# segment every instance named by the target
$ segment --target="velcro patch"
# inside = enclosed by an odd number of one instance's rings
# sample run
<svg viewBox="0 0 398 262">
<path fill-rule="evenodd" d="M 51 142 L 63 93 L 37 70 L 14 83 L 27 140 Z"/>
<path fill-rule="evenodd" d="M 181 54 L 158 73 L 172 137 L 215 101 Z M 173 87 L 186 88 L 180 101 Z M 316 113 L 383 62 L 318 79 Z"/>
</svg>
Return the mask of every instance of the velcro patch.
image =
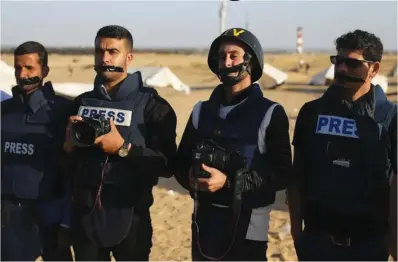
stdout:
<svg viewBox="0 0 398 262">
<path fill-rule="evenodd" d="M 132 115 L 132 111 L 110 108 L 95 107 L 85 106 L 80 106 L 78 111 L 78 115 L 84 117 L 93 117 L 96 115 L 104 115 L 108 118 L 112 119 L 114 121 L 115 125 L 122 126 L 130 126 L 131 122 Z"/>
<path fill-rule="evenodd" d="M 318 118 L 317 125 L 315 133 L 320 134 L 339 136 L 354 138 L 359 138 L 357 131 L 356 123 L 354 119 L 351 119 L 337 116 L 327 115 L 319 115 Z"/>
</svg>

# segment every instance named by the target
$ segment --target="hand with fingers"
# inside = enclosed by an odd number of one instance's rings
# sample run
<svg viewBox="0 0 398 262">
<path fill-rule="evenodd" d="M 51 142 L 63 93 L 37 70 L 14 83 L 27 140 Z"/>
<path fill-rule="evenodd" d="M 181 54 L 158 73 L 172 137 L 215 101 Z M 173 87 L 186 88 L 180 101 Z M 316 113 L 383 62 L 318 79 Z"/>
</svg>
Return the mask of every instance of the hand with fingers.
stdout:
<svg viewBox="0 0 398 262">
<path fill-rule="evenodd" d="M 110 154 L 117 154 L 120 148 L 123 146 L 124 140 L 117 129 L 115 124 L 113 120 L 111 119 L 110 118 L 110 123 L 111 131 L 108 133 L 101 136 L 97 137 L 94 143 L 102 148 L 103 152 Z M 131 146 L 129 143 L 128 150 L 130 150 Z"/>
<path fill-rule="evenodd" d="M 210 178 L 198 178 L 199 188 L 200 191 L 204 191 L 215 192 L 219 190 L 224 187 L 227 181 L 227 176 L 223 173 L 215 168 L 209 167 L 204 164 L 202 164 L 202 166 L 203 170 L 208 172 L 210 174 Z"/>
</svg>

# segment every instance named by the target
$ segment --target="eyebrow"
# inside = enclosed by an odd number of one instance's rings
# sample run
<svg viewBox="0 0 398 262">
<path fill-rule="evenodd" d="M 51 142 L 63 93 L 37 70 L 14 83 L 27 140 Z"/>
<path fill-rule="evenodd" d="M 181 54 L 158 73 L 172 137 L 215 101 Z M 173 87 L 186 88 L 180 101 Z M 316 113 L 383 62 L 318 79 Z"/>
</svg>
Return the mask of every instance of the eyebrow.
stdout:
<svg viewBox="0 0 398 262">
<path fill-rule="evenodd" d="M 233 50 L 225 53 L 233 54 L 237 55 L 235 54 L 239 54 L 242 53 L 236 50 Z M 219 54 L 221 55 L 226 54 L 222 51 L 220 51 Z"/>
<path fill-rule="evenodd" d="M 108 48 L 104 49 L 99 47 L 96 47 L 95 50 L 111 51 L 118 51 L 118 52 L 120 51 L 116 48 Z"/>
</svg>

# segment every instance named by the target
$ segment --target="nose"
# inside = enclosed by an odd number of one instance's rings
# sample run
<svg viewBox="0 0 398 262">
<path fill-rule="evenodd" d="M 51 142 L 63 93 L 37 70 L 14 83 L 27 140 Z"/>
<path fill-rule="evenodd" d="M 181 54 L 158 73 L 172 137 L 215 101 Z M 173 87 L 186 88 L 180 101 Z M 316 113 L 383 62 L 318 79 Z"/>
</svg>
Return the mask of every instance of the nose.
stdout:
<svg viewBox="0 0 398 262">
<path fill-rule="evenodd" d="M 335 71 L 337 72 L 346 73 L 348 70 L 348 68 L 346 64 L 344 63 L 346 62 L 341 62 L 343 63 L 337 64 L 335 66 Z"/>
<path fill-rule="evenodd" d="M 19 69 L 16 69 L 15 72 L 15 76 L 18 78 L 23 79 L 25 78 L 29 78 L 29 75 L 28 70 L 27 70 L 23 68 Z"/>
<path fill-rule="evenodd" d="M 102 58 L 102 63 L 105 65 L 109 65 L 111 61 L 111 54 L 110 56 L 109 52 L 104 52 Z"/>
<path fill-rule="evenodd" d="M 224 60 L 224 66 L 225 68 L 233 66 L 232 65 L 232 59 L 228 56 L 226 56 Z"/>
</svg>

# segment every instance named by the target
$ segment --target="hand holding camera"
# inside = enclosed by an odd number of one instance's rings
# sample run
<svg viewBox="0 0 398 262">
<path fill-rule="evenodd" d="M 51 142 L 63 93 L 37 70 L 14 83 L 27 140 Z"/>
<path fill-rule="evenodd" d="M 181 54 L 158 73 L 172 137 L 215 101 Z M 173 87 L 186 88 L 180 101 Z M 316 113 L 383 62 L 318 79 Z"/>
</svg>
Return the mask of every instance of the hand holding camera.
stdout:
<svg viewBox="0 0 398 262">
<path fill-rule="evenodd" d="M 215 192 L 223 188 L 227 180 L 227 176 L 216 168 L 209 167 L 204 164 L 202 164 L 202 169 L 210 174 L 210 178 L 198 178 L 199 185 L 199 189 L 203 188 L 208 191 L 213 192 Z"/>
<path fill-rule="evenodd" d="M 246 160 L 239 152 L 231 151 L 212 140 L 205 140 L 198 144 L 196 149 L 193 150 L 193 165 L 190 172 L 190 183 L 193 179 L 197 179 L 200 191 L 207 191 L 214 192 L 224 187 L 228 178 L 227 174 L 232 176 L 237 170 L 246 166 Z"/>
<path fill-rule="evenodd" d="M 105 153 L 112 154 L 117 153 L 122 146 L 124 142 L 124 140 L 117 129 L 115 124 L 112 119 L 107 119 L 104 115 L 100 115 L 89 118 L 83 118 L 79 116 L 70 116 L 69 123 L 67 128 L 66 137 L 66 141 L 64 144 L 64 149 L 68 152 L 72 151 L 75 146 L 80 147 L 89 147 L 95 145 L 99 145 Z M 129 145 L 130 150 L 131 145 Z"/>
</svg>

